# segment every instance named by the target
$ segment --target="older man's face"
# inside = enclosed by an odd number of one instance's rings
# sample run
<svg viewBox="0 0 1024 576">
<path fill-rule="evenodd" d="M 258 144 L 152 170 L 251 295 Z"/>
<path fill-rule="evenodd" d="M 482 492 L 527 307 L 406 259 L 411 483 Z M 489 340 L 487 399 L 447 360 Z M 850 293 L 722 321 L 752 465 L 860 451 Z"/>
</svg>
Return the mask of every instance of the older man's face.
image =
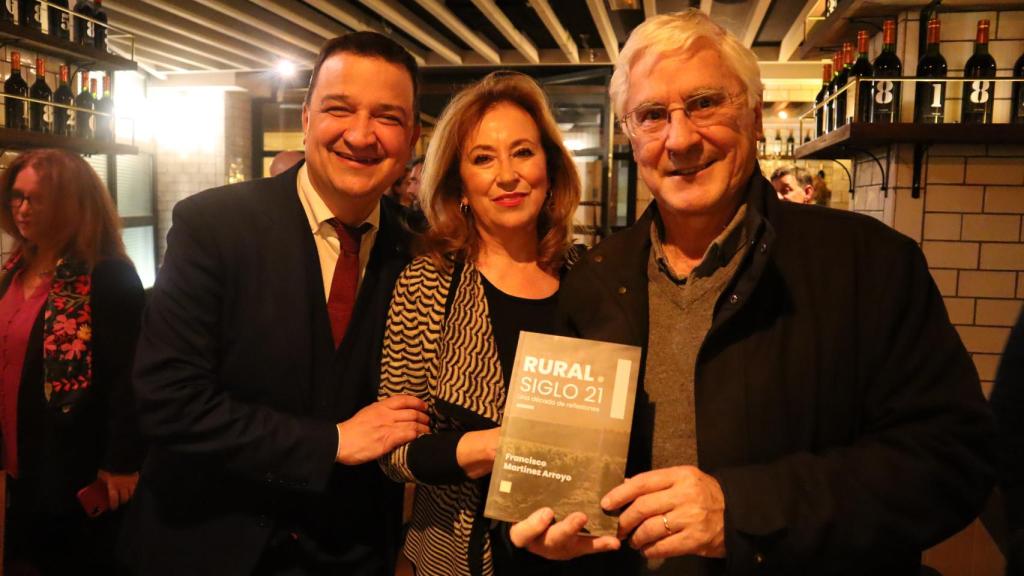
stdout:
<svg viewBox="0 0 1024 576">
<path fill-rule="evenodd" d="M 631 142 L 641 176 L 654 195 L 663 214 L 672 213 L 681 216 L 704 216 L 727 219 L 739 203 L 740 189 L 752 174 L 756 161 L 756 142 L 762 135 L 760 105 L 753 109 L 748 105 L 743 82 L 725 63 L 714 47 L 701 47 L 683 54 L 647 54 L 632 66 L 625 110 L 629 112 L 641 105 L 654 103 L 667 106 L 671 115 L 667 128 L 660 134 L 635 133 Z M 685 102 L 702 93 L 729 94 L 733 101 L 712 125 L 696 127 L 680 107 Z"/>
</svg>

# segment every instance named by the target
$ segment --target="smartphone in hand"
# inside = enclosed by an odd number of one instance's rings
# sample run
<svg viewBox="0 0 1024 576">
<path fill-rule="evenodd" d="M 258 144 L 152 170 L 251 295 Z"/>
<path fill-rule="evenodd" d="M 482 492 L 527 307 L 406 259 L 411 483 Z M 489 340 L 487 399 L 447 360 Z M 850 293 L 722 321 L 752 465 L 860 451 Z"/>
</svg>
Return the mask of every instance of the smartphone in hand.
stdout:
<svg viewBox="0 0 1024 576">
<path fill-rule="evenodd" d="M 77 497 L 87 516 L 94 518 L 108 511 L 109 507 L 109 497 L 106 483 L 101 479 L 97 479 L 77 492 Z"/>
</svg>

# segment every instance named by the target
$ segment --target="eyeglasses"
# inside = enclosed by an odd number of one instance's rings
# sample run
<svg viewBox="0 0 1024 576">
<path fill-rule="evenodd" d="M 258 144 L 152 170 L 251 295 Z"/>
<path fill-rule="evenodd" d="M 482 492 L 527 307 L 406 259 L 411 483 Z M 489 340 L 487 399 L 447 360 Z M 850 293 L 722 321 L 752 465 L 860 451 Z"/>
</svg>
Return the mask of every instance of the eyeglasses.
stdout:
<svg viewBox="0 0 1024 576">
<path fill-rule="evenodd" d="M 10 195 L 9 202 L 11 209 L 19 209 L 24 203 L 28 203 L 29 207 L 38 208 L 41 204 L 41 199 L 23 195 L 23 194 L 15 192 Z"/>
<path fill-rule="evenodd" d="M 625 114 L 621 121 L 625 132 L 631 139 L 640 136 L 650 137 L 660 135 L 668 128 L 673 111 L 682 110 L 693 125 L 699 128 L 724 123 L 736 115 L 738 103 L 745 98 L 742 94 L 729 94 L 723 91 L 711 90 L 701 92 L 686 99 L 681 105 L 669 106 L 659 103 L 648 103 L 642 104 Z"/>
</svg>

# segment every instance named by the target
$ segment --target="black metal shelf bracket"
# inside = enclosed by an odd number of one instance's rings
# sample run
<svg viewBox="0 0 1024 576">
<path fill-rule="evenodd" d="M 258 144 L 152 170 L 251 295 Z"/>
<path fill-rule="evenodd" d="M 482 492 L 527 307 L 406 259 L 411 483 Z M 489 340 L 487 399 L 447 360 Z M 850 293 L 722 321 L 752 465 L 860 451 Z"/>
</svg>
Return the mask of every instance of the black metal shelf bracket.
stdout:
<svg viewBox="0 0 1024 576">
<path fill-rule="evenodd" d="M 877 156 L 876 156 L 869 150 L 857 147 L 847 147 L 848 150 L 861 153 L 873 159 L 879 168 L 881 176 L 881 190 L 886 198 L 888 197 L 888 171 L 881 163 Z M 886 152 L 887 166 L 891 155 L 891 149 L 887 147 Z"/>
<path fill-rule="evenodd" d="M 922 171 L 922 166 L 925 153 L 930 145 L 923 143 L 915 143 L 913 157 L 913 166 L 912 181 L 911 196 L 915 199 L 920 198 L 921 181 Z"/>
<path fill-rule="evenodd" d="M 833 158 L 829 158 L 829 160 L 836 163 L 843 169 L 847 176 L 849 185 L 849 189 L 848 192 L 852 200 L 855 194 L 855 190 L 853 178 L 849 170 L 838 160 Z"/>
</svg>

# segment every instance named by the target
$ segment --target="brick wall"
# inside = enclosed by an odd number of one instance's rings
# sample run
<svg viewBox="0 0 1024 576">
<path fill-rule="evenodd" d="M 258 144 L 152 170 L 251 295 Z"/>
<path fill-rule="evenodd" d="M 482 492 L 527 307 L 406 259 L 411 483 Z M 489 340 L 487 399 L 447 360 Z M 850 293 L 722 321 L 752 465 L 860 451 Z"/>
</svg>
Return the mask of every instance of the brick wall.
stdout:
<svg viewBox="0 0 1024 576">
<path fill-rule="evenodd" d="M 178 201 L 206 189 L 251 178 L 251 97 L 248 93 L 210 89 L 191 89 L 165 88 L 151 91 L 151 99 L 159 101 L 189 100 L 192 106 L 204 106 L 203 118 L 198 122 L 190 124 L 191 132 L 182 138 L 162 138 L 158 131 L 154 136 L 157 174 L 157 222 L 158 252 L 160 262 L 166 249 L 166 235 L 170 227 L 173 207 Z M 187 118 L 176 118 L 172 117 L 162 124 L 166 127 L 176 122 L 193 122 Z"/>
<path fill-rule="evenodd" d="M 922 167 L 921 197 L 911 197 L 913 145 L 893 144 L 871 150 L 888 169 L 888 194 L 881 192 L 881 171 L 873 159 L 860 155 L 854 161 L 856 195 L 852 210 L 869 214 L 919 242 L 950 316 L 977 368 L 985 395 L 989 394 L 1008 335 L 1024 303 L 1024 146 L 968 145 L 930 145 Z M 1009 76 L 1012 65 L 1024 49 L 1024 11 L 941 13 L 943 43 L 940 49 L 947 61 L 950 77 L 959 77 L 972 51 L 977 21 L 987 17 L 992 23 L 991 51 L 997 62 L 999 76 Z M 977 521 L 961 533 L 924 554 L 924 562 L 946 574 L 993 576 L 1002 575 L 1005 562 L 986 530 Z M 899 16 L 897 48 L 907 76 L 916 72 L 919 11 L 911 11 Z M 1008 112 L 1009 84 L 997 85 L 994 112 L 996 122 L 1005 122 Z M 960 86 L 950 83 L 945 122 L 959 121 Z M 913 118 L 913 88 L 903 89 L 902 118 Z M 880 37 L 872 41 L 872 59 L 880 50 Z"/>
</svg>

